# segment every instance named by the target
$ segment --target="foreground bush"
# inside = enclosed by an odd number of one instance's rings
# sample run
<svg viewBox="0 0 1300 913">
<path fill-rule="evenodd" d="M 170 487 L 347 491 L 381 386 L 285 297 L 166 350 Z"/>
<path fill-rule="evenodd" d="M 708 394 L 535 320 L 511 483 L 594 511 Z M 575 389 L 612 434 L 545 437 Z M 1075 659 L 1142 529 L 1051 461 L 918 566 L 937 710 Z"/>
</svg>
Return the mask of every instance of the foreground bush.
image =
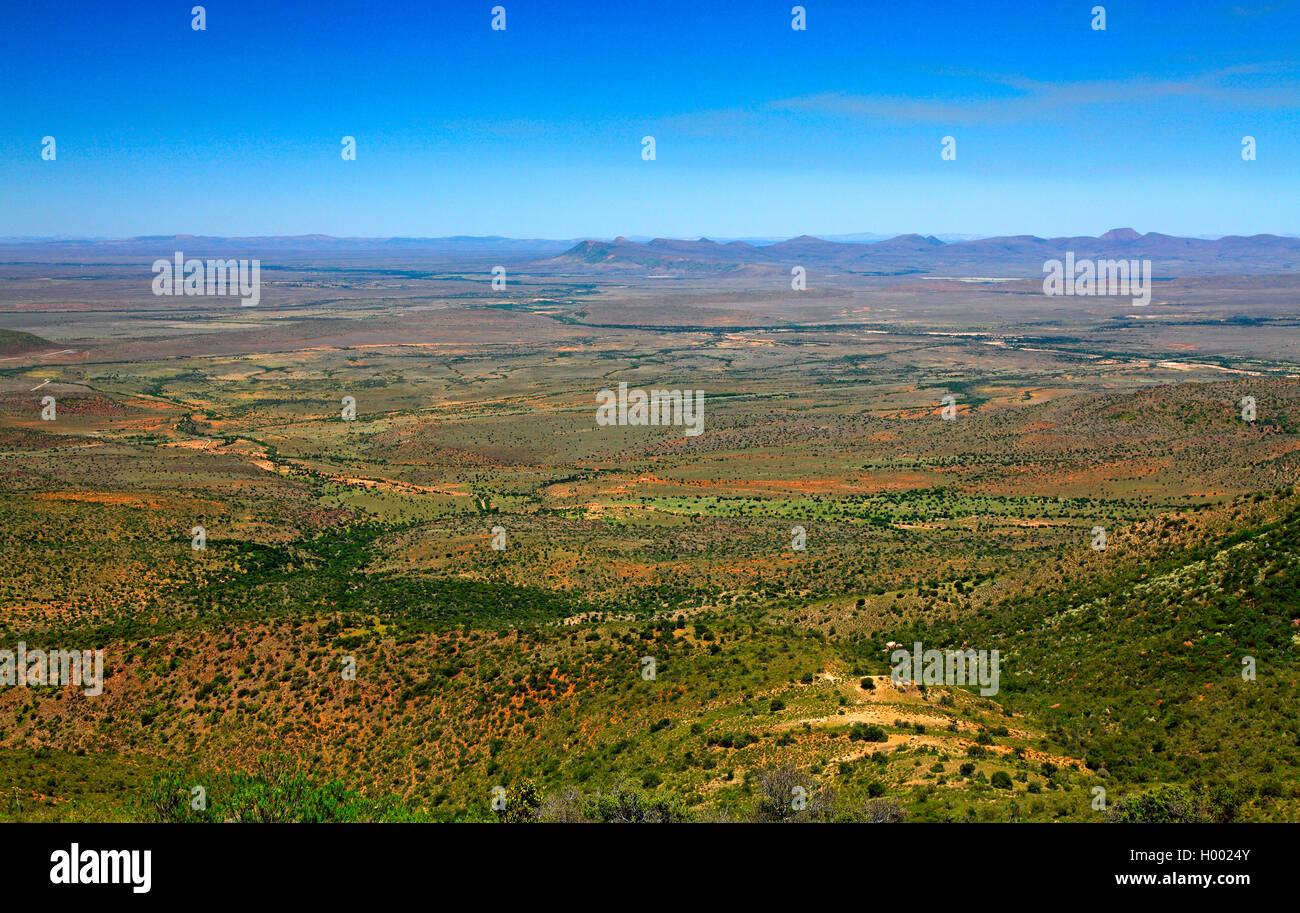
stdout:
<svg viewBox="0 0 1300 913">
<path fill-rule="evenodd" d="M 424 819 L 395 801 L 366 799 L 337 781 L 313 784 L 299 765 L 264 758 L 254 773 L 197 773 L 177 770 L 155 777 L 142 798 L 143 816 L 147 821 L 165 823 L 331 823 L 416 821 Z"/>
<path fill-rule="evenodd" d="M 1221 787 L 1202 792 L 1196 792 L 1183 786 L 1166 785 L 1137 796 L 1127 797 L 1116 804 L 1108 813 L 1109 820 L 1122 823 L 1227 823 L 1235 820 L 1243 797 L 1236 791 Z"/>
</svg>

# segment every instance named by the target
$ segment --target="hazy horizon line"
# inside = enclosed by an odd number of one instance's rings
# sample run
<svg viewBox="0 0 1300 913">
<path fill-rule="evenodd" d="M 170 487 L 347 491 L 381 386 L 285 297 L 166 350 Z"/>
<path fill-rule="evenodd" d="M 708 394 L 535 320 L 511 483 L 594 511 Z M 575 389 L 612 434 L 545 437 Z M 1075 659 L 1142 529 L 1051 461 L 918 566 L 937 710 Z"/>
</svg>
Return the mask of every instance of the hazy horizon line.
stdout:
<svg viewBox="0 0 1300 913">
<path fill-rule="evenodd" d="M 579 243 L 585 241 L 647 243 L 654 240 L 765 243 L 778 243 L 804 237 L 839 243 L 873 243 L 911 236 L 936 239 L 948 243 L 1005 238 L 1039 238 L 1044 240 L 1081 237 L 1100 238 L 1109 232 L 1135 230 L 1120 226 L 1097 235 L 1064 234 L 1042 235 L 1031 233 L 1006 234 L 901 232 L 893 233 L 855 232 L 816 233 L 804 231 L 786 235 L 740 236 L 703 234 L 678 236 L 633 234 L 605 235 L 587 234 L 564 237 L 519 236 L 491 234 L 479 235 L 460 234 L 444 235 L 333 235 L 316 232 L 289 234 L 200 234 L 185 232 L 144 234 L 124 236 L 51 235 L 47 236 L 0 236 L 0 243 L 103 243 L 175 239 L 252 240 L 306 240 L 352 242 L 422 241 L 488 241 L 534 243 Z M 1300 234 L 1270 232 L 1213 234 L 1182 234 L 1171 232 L 1150 231 L 1137 233 L 1141 236 L 1152 234 L 1197 240 L 1219 240 L 1236 237 L 1244 238 L 1266 236 L 1300 239 Z"/>
</svg>

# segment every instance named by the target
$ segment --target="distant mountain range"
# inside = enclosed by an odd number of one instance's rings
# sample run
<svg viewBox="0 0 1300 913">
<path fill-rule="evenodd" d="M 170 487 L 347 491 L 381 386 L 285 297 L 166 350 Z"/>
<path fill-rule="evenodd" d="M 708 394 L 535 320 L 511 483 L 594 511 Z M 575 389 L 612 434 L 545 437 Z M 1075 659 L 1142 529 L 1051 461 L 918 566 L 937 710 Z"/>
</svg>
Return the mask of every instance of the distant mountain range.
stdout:
<svg viewBox="0 0 1300 913">
<path fill-rule="evenodd" d="M 755 266 L 787 269 L 797 265 L 807 269 L 868 276 L 919 275 L 973 277 L 1042 277 L 1044 263 L 1050 259 L 1063 259 L 1068 250 L 1078 259 L 1150 259 L 1154 277 L 1220 274 L 1260 274 L 1300 271 L 1300 239 L 1273 235 L 1231 236 L 1213 240 L 1177 237 L 1154 232 L 1142 234 L 1128 227 L 1109 231 L 1099 237 L 1063 237 L 1047 239 L 1026 235 L 945 242 L 933 236 L 907 234 L 868 244 L 833 241 L 805 235 L 772 244 L 757 245 L 741 241 L 681 240 L 657 239 L 644 243 L 617 238 L 612 241 L 583 241 L 543 263 L 551 267 L 584 270 L 672 273 L 752 272 Z"/>
<path fill-rule="evenodd" d="M 1300 273 L 1300 238 L 1264 234 L 1213 239 L 1180 237 L 1122 227 L 1098 236 L 1044 238 L 1028 235 L 970 239 L 907 234 L 876 240 L 871 235 L 801 236 L 780 241 L 754 240 L 666 239 L 560 240 L 459 236 L 436 238 L 338 238 L 322 235 L 258 237 L 224 237 L 181 235 L 146 236 L 117 240 L 0 240 L 0 260 L 28 258 L 37 248 L 49 255 L 76 258 L 109 255 L 119 258 L 170 256 L 176 249 L 195 256 L 248 256 L 284 261 L 333 257 L 354 260 L 407 260 L 421 257 L 446 263 L 495 257 L 526 261 L 538 271 L 555 272 L 673 275 L 765 275 L 801 266 L 810 272 L 863 276 L 1042 277 L 1044 262 L 1072 252 L 1076 259 L 1150 259 L 1155 278 L 1196 275 Z"/>
</svg>

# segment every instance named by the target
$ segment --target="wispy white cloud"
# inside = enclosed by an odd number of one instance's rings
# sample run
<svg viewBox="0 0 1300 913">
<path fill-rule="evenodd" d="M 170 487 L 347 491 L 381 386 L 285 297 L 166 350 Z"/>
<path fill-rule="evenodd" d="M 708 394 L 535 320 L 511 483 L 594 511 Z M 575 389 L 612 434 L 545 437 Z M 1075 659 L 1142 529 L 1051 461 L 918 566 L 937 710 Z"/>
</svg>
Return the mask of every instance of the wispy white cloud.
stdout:
<svg viewBox="0 0 1300 913">
<path fill-rule="evenodd" d="M 1090 106 L 1120 105 L 1176 98 L 1241 109 L 1300 109 L 1300 69 L 1296 64 L 1281 62 L 1235 66 L 1180 79 L 1144 77 L 1119 80 L 1048 82 L 1012 74 L 967 73 L 951 75 L 962 84 L 963 93 L 944 98 L 826 92 L 774 100 L 744 109 L 721 109 L 689 113 L 665 119 L 665 123 L 686 133 L 705 134 L 739 129 L 769 114 L 797 114 L 850 119 L 877 119 L 891 122 L 966 125 L 996 125 L 1036 119 Z"/>
<path fill-rule="evenodd" d="M 1294 7 L 1294 2 L 1272 2 L 1268 3 L 1238 3 L 1231 6 L 1230 11 L 1233 16 L 1251 18 L 1258 18 L 1272 15 Z"/>
</svg>

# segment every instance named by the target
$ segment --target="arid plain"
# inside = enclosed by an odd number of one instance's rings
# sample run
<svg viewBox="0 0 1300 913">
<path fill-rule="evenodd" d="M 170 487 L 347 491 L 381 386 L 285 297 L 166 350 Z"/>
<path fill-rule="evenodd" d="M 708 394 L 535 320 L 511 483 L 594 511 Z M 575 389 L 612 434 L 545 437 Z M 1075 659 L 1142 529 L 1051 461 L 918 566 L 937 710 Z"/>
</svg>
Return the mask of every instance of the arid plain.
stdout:
<svg viewBox="0 0 1300 913">
<path fill-rule="evenodd" d="M 975 247 L 925 267 L 933 239 L 897 239 L 866 267 L 844 246 L 804 238 L 750 252 L 708 242 L 372 242 L 164 238 L 115 243 L 0 244 L 0 634 L 6 642 L 105 650 L 104 694 L 50 686 L 0 689 L 0 818 L 11 820 L 311 818 L 621 820 L 1155 820 L 1300 820 L 1299 558 L 1300 283 L 1289 246 L 1203 257 L 1195 247 L 1156 281 L 1151 302 L 1044 296 L 1039 257 Z M 172 252 L 261 258 L 261 302 L 151 295 L 149 263 Z M 900 684 L 890 679 L 891 644 L 1000 651 L 1001 690 Z M 704 391 L 704 431 L 597 424 L 596 393 L 619 386 Z M 807 289 L 791 289 L 790 263 L 807 263 Z M 211 797 L 203 813 L 184 801 L 196 784 Z M 802 808 L 783 801 L 798 786 L 810 797 Z M 1118 234 L 1099 246 L 1143 243 Z"/>
</svg>

